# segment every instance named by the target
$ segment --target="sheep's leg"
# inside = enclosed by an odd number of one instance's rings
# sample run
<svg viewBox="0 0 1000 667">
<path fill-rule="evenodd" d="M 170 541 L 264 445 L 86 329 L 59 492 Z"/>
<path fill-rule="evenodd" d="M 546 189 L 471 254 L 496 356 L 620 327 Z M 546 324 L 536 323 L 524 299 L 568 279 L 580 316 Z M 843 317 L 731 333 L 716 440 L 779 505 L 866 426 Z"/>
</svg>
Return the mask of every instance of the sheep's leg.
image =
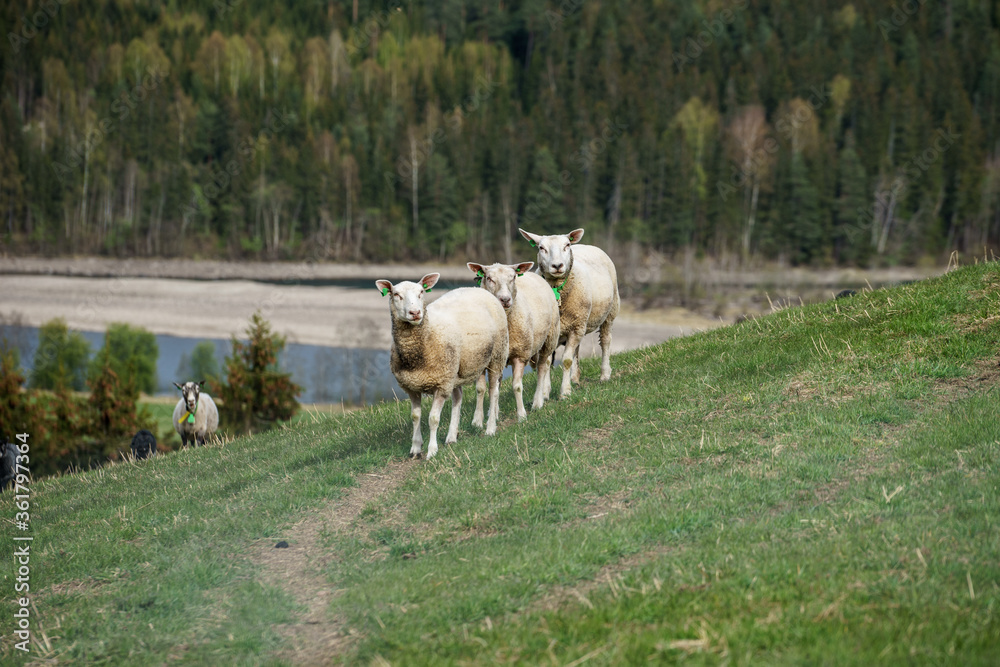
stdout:
<svg viewBox="0 0 1000 667">
<path fill-rule="evenodd" d="M 552 347 L 551 353 L 548 355 L 547 362 L 545 365 L 544 394 L 544 400 L 549 400 L 551 395 L 551 372 L 555 365 L 556 351 L 558 347 L 558 343 Z"/>
<path fill-rule="evenodd" d="M 611 367 L 610 363 L 612 331 L 613 320 L 606 320 L 601 326 L 599 332 L 599 338 L 602 351 L 602 356 L 600 380 L 603 381 L 609 380 L 611 375 Z"/>
<path fill-rule="evenodd" d="M 582 346 L 582 336 L 574 350 L 572 362 L 572 368 L 571 379 L 574 384 L 579 384 L 581 375 L 580 368 L 580 349 Z"/>
<path fill-rule="evenodd" d="M 539 363 L 535 366 L 536 372 L 537 382 L 532 404 L 533 411 L 542 408 L 545 401 L 548 397 L 550 389 L 549 380 L 549 376 L 550 364 L 548 360 L 548 354 L 539 356 Z"/>
<path fill-rule="evenodd" d="M 436 455 L 438 449 L 437 438 L 437 434 L 440 418 L 444 403 L 449 394 L 439 389 L 435 391 L 429 416 L 430 440 L 427 450 L 427 459 L 431 458 Z"/>
<path fill-rule="evenodd" d="M 484 399 L 487 389 L 487 382 L 486 371 L 484 371 L 481 377 L 477 380 L 476 387 L 477 394 L 476 405 L 472 422 L 473 427 L 482 428 L 484 419 Z"/>
<path fill-rule="evenodd" d="M 501 365 L 498 370 L 493 368 L 489 369 L 489 398 L 490 402 L 489 413 L 487 421 L 486 435 L 495 435 L 497 430 L 498 412 L 499 388 L 500 380 L 502 376 L 503 366 Z"/>
<path fill-rule="evenodd" d="M 452 406 L 448 432 L 446 438 L 446 444 L 456 443 L 459 426 L 459 421 L 461 410 L 461 406 L 463 398 L 463 392 L 461 387 L 455 387 L 452 392 Z"/>
<path fill-rule="evenodd" d="M 513 372 L 512 381 L 515 398 L 517 417 L 518 421 L 523 421 L 528 417 L 524 406 L 523 397 L 523 378 L 525 366 L 524 360 L 516 358 L 512 362 Z M 491 414 L 492 412 L 492 398 L 491 396 Z"/>
<path fill-rule="evenodd" d="M 562 358 L 562 366 L 563 370 L 560 397 L 562 399 L 568 398 L 571 394 L 571 378 L 575 368 L 578 370 L 577 358 L 579 353 L 579 348 L 581 341 L 581 335 L 574 331 L 569 334 L 565 346 Z"/>
<path fill-rule="evenodd" d="M 421 394 L 418 392 L 408 392 L 411 402 L 411 419 L 413 427 L 413 431 L 411 443 L 410 458 L 420 458 L 423 441 L 420 427 L 421 415 Z"/>
</svg>

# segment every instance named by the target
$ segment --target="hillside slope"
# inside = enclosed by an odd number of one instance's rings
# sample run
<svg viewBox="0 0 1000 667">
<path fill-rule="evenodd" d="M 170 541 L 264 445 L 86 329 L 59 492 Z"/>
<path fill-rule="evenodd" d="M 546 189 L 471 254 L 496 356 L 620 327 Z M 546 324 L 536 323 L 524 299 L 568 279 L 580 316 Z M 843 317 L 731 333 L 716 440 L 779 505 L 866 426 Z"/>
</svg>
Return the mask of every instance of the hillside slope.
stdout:
<svg viewBox="0 0 1000 667">
<path fill-rule="evenodd" d="M 632 664 L 676 661 L 749 663 L 991 662 L 1000 638 L 996 609 L 1000 593 L 1000 490 L 1000 264 L 966 267 L 936 279 L 780 313 L 614 357 L 612 381 L 599 384 L 595 362 L 584 362 L 582 388 L 517 425 L 508 384 L 504 386 L 499 436 L 487 439 L 465 427 L 459 440 L 430 461 L 407 462 L 409 407 L 400 402 L 132 464 L 49 480 L 32 485 L 31 531 L 32 658 L 52 664 L 322 664 L 328 662 L 418 664 Z M 13 566 L 3 571 L 0 629 L 6 639 L 14 629 Z M 9 523 L 16 512 L 9 494 L 2 495 L 0 514 Z M 4 663 L 27 660 L 4 639 Z M 0 554 L 15 550 L 10 528 L 0 538 Z"/>
</svg>

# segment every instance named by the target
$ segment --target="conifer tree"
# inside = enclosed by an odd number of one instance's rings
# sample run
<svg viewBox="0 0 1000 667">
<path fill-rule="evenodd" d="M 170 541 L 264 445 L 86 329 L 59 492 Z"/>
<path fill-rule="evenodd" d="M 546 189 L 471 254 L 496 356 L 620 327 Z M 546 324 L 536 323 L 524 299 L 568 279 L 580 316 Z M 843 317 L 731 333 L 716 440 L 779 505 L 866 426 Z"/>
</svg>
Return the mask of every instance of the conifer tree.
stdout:
<svg viewBox="0 0 1000 667">
<path fill-rule="evenodd" d="M 300 407 L 296 398 L 301 392 L 301 388 L 291 380 L 291 373 L 279 371 L 279 356 L 285 345 L 285 337 L 271 332 L 270 325 L 258 311 L 253 314 L 246 332 L 248 341 L 244 342 L 232 337 L 232 354 L 226 358 L 226 383 L 213 387 L 213 393 L 221 399 L 220 414 L 225 426 L 241 433 L 269 426 L 280 420 L 286 421 L 292 418 Z"/>
</svg>

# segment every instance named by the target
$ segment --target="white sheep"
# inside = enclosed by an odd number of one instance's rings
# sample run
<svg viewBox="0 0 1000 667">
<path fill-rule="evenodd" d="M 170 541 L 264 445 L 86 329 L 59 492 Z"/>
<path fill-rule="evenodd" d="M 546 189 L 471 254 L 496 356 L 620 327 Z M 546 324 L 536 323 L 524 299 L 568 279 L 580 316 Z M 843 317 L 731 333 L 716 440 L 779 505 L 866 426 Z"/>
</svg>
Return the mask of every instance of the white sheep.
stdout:
<svg viewBox="0 0 1000 667">
<path fill-rule="evenodd" d="M 507 362 L 513 369 L 513 384 L 518 420 L 524 420 L 527 416 L 523 401 L 523 376 L 525 365 L 530 362 L 537 371 L 537 383 L 532 405 L 533 410 L 541 409 L 551 390 L 550 372 L 553 354 L 559 342 L 560 324 L 559 306 L 553 291 L 539 274 L 528 273 L 534 265 L 533 261 L 512 265 L 496 263 L 488 266 L 470 262 L 466 265 L 474 272 L 480 285 L 495 296 L 506 311 L 509 335 L 509 350 Z M 477 405 L 481 404 L 482 398 L 481 393 L 477 397 Z"/>
<path fill-rule="evenodd" d="M 538 272 L 553 290 L 559 300 L 561 332 L 560 343 L 566 343 L 562 359 L 563 373 L 560 397 L 565 398 L 571 394 L 571 380 L 579 384 L 579 348 L 584 336 L 598 329 L 602 355 L 600 380 L 609 380 L 611 373 L 610 359 L 613 322 L 621 310 L 616 269 L 610 257 L 601 249 L 588 245 L 578 245 L 584 234 L 584 229 L 577 229 L 565 235 L 538 236 L 519 228 L 521 235 L 537 248 Z"/>
<path fill-rule="evenodd" d="M 189 441 L 198 445 L 204 444 L 217 430 L 219 422 L 219 415 L 217 407 L 209 394 L 201 391 L 204 381 L 196 383 L 188 381 L 183 385 L 173 384 L 183 393 L 173 412 L 173 424 L 182 441 L 182 447 L 186 446 Z"/>
<path fill-rule="evenodd" d="M 486 435 L 495 435 L 498 415 L 498 386 L 507 357 L 509 344 L 506 315 L 498 300 L 486 292 L 476 288 L 454 289 L 425 307 L 423 295 L 439 281 L 440 273 L 430 273 L 417 283 L 406 281 L 393 285 L 389 280 L 377 280 L 376 286 L 384 296 L 389 295 L 393 343 L 391 350 L 390 367 L 399 384 L 410 397 L 413 431 L 410 457 L 420 457 L 423 443 L 420 426 L 422 393 L 433 394 L 433 401 L 429 417 L 430 435 L 427 457 L 432 458 L 437 452 L 437 431 L 444 402 L 450 394 L 452 401 L 451 417 L 445 443 L 454 443 L 457 439 L 463 386 L 477 381 L 488 370 L 489 376 L 490 407 Z M 481 428 L 483 422 L 482 409 L 479 405 L 472 424 Z"/>
</svg>

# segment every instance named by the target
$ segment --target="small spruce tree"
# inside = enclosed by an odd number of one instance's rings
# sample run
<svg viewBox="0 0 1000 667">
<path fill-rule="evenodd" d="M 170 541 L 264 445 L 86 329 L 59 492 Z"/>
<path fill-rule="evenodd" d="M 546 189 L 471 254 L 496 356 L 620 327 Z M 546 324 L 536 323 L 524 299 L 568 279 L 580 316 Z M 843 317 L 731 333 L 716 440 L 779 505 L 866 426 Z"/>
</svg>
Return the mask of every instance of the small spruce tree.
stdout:
<svg viewBox="0 0 1000 667">
<path fill-rule="evenodd" d="M 278 366 L 278 357 L 285 345 L 284 337 L 270 331 L 270 325 L 259 312 L 255 312 L 246 331 L 248 340 L 244 343 L 232 337 L 232 355 L 226 358 L 226 383 L 214 387 L 212 392 L 221 398 L 220 415 L 225 426 L 239 432 L 247 432 L 255 428 L 264 428 L 280 420 L 289 420 L 300 409 L 296 398 L 301 392 L 301 388 L 291 380 L 291 373 L 281 372 Z"/>
<path fill-rule="evenodd" d="M 22 394 L 21 389 L 25 379 L 17 362 L 15 351 L 7 349 L 0 351 L 0 423 L 4 429 L 0 436 L 14 437 L 15 432 L 26 431 L 30 427 L 25 418 L 26 403 Z"/>
<path fill-rule="evenodd" d="M 137 390 L 133 379 L 122 382 L 113 368 L 111 359 L 106 347 L 95 360 L 95 366 L 89 382 L 91 392 L 89 400 L 93 422 L 92 432 L 99 437 L 114 438 L 133 434 L 139 425 L 136 409 Z"/>
</svg>

